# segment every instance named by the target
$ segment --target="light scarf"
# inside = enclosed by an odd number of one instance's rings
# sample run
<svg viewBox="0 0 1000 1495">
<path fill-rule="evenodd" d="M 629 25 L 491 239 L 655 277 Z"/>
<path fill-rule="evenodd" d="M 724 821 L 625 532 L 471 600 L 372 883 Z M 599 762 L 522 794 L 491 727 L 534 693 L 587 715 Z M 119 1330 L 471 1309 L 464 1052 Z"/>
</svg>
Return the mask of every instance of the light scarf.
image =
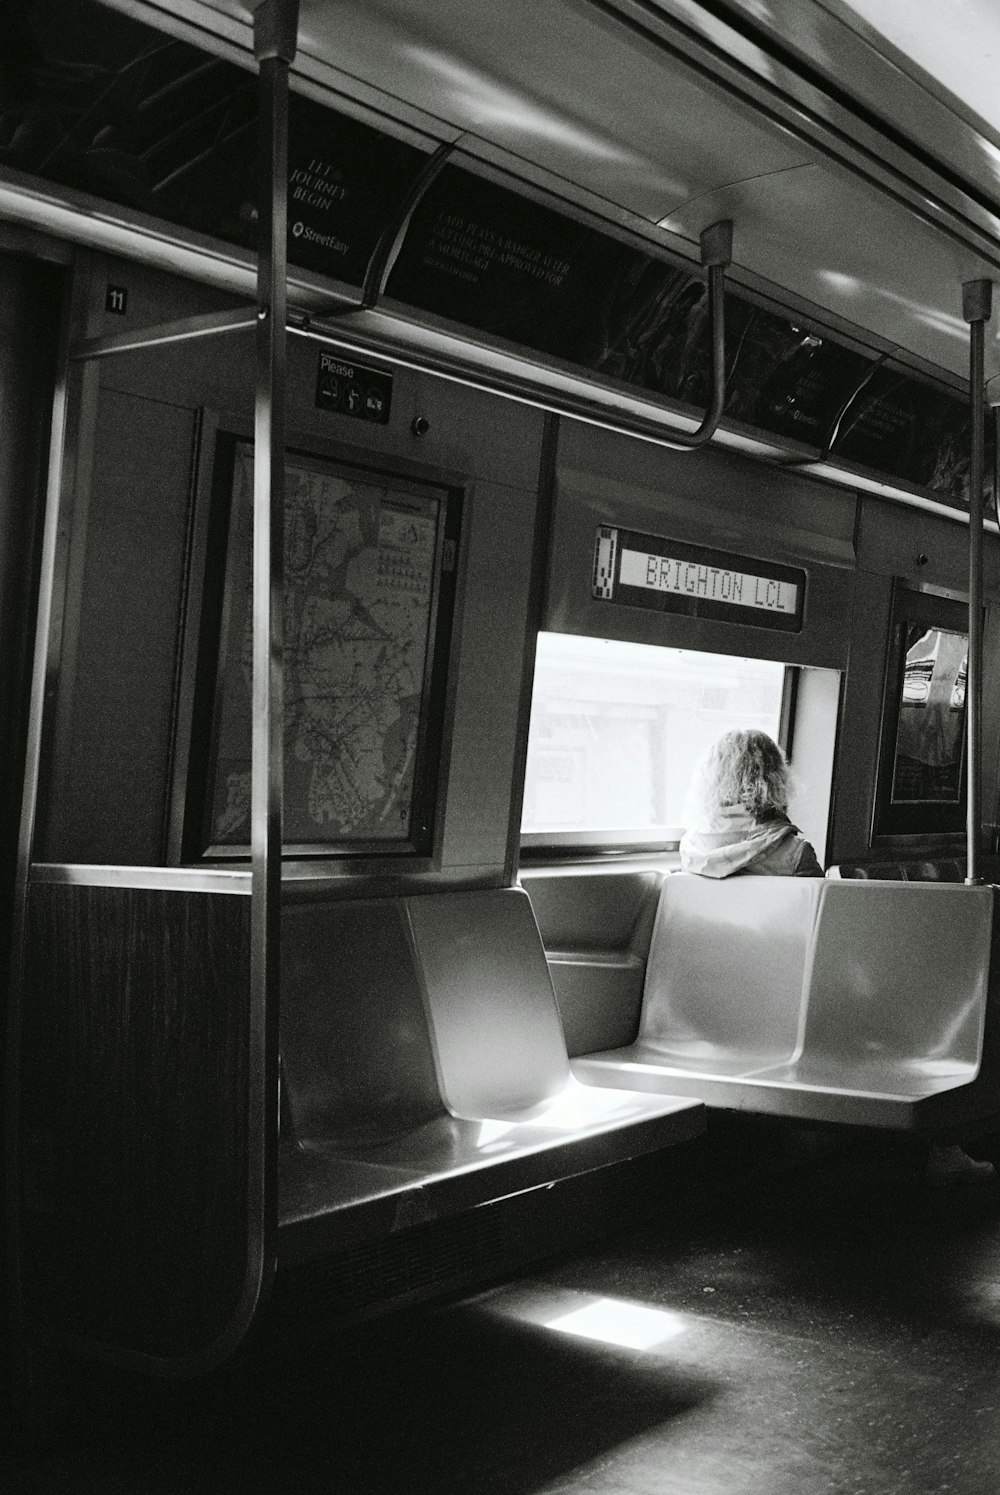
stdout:
<svg viewBox="0 0 1000 1495">
<path fill-rule="evenodd" d="M 740 805 L 721 807 L 710 816 L 702 829 L 687 831 L 680 842 L 680 850 L 682 870 L 710 877 L 723 878 L 741 871 L 797 833 L 785 815 L 779 815 L 760 823 Z"/>
</svg>

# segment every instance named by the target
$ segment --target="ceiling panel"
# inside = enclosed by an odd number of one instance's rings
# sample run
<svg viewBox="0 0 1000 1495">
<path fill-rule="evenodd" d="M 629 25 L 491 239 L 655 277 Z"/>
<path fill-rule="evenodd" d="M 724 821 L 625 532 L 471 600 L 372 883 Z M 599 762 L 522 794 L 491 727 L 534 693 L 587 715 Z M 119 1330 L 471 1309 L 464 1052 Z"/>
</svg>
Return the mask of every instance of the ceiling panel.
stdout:
<svg viewBox="0 0 1000 1495">
<path fill-rule="evenodd" d="M 908 0 L 817 0 L 821 5 L 898 63 L 900 69 L 1000 143 L 1000 92 L 997 87 L 997 70 L 1000 65 L 1000 9 L 994 0 L 935 0 L 931 3 Z"/>
<path fill-rule="evenodd" d="M 995 0 L 795 0 L 727 0 L 734 21 L 745 21 L 744 35 L 691 0 L 653 0 L 658 9 L 692 27 L 766 79 L 773 69 L 768 48 L 803 59 L 812 72 L 827 80 L 833 95 L 851 98 L 898 135 L 913 143 L 993 204 L 1000 205 L 1000 94 L 995 81 L 1000 52 L 1000 9 Z M 811 104 L 822 112 L 822 98 L 811 97 Z"/>
<path fill-rule="evenodd" d="M 968 372 L 968 329 L 961 316 L 962 283 L 991 273 L 968 249 L 926 225 L 893 199 L 866 190 L 863 183 L 827 162 L 721 190 L 675 211 L 662 226 L 691 238 L 721 216 L 734 220 L 734 260 L 754 273 L 936 365 L 965 378 Z M 987 345 L 987 376 L 1000 374 L 1000 340 L 995 326 Z"/>
<path fill-rule="evenodd" d="M 303 0 L 299 48 L 464 131 L 468 131 L 652 222 L 690 198 L 729 183 L 798 166 L 809 158 L 786 130 L 753 117 L 748 107 L 721 97 L 712 85 L 688 71 L 670 67 L 651 45 L 593 8 L 576 2 L 542 6 L 531 0 L 397 0 Z"/>
<path fill-rule="evenodd" d="M 721 216 L 735 220 L 735 266 L 773 288 L 778 301 L 784 293 L 963 378 L 967 371 L 967 331 L 961 317 L 961 283 L 997 271 L 949 232 L 922 219 L 914 185 L 909 206 L 737 97 L 707 73 L 583 0 L 301 0 L 299 67 L 370 97 L 399 119 L 414 111 L 441 122 L 441 137 L 465 131 L 469 147 L 510 170 L 591 207 L 602 202 L 663 228 L 665 242 L 687 241 L 694 250 L 700 229 Z M 776 39 L 850 92 L 890 112 L 903 101 L 902 129 L 918 138 L 931 134 L 942 151 L 964 149 L 963 168 L 989 154 L 970 137 L 970 125 L 879 48 L 861 11 L 865 0 L 732 0 L 728 10 L 758 22 L 757 36 Z M 691 0 L 654 0 L 660 10 L 694 28 L 697 17 L 713 25 L 712 45 L 724 47 L 726 27 Z M 176 0 L 185 9 L 247 22 L 252 8 L 232 0 Z M 758 47 L 756 63 L 745 40 L 738 65 L 768 80 L 768 55 Z M 989 339 L 988 373 L 1000 374 L 997 341 Z M 956 135 L 937 128 L 946 119 L 961 127 Z M 637 0 L 609 0 L 625 11 Z M 837 137 L 829 132 L 824 148 L 835 150 Z"/>
</svg>

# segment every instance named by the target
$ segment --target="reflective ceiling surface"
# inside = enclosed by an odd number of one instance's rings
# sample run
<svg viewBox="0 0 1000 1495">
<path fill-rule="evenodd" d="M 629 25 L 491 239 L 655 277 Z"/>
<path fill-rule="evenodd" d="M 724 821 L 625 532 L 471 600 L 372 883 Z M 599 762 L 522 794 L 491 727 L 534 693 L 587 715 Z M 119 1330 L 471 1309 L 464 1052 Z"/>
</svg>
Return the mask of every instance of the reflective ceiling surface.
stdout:
<svg viewBox="0 0 1000 1495">
<path fill-rule="evenodd" d="M 462 148 L 568 200 L 693 251 L 700 229 L 719 216 L 733 216 L 736 270 L 780 299 L 783 291 L 878 340 L 961 377 L 967 372 L 967 341 L 961 317 L 961 282 L 1000 275 L 1000 105 L 988 85 L 1000 39 L 1000 14 L 990 0 L 910 0 L 725 0 L 706 10 L 692 0 L 449 0 L 301 0 L 298 71 L 405 124 L 421 126 L 431 140 L 461 138 Z M 252 7 L 233 0 L 176 0 L 173 5 L 114 0 L 118 7 L 149 16 L 168 11 L 249 48 Z M 991 336 L 986 374 L 1000 376 L 1000 342 Z"/>
<path fill-rule="evenodd" d="M 1000 95 L 997 88 L 997 69 L 1000 64 L 1000 9 L 993 0 L 822 0 L 823 8 L 851 28 L 954 111 L 962 115 L 995 144 L 1000 146 Z"/>
<path fill-rule="evenodd" d="M 913 146 L 995 206 L 1000 208 L 1000 98 L 994 81 L 1000 54 L 1000 8 L 991 0 L 724 0 L 709 13 L 693 0 L 651 0 L 660 12 L 696 29 L 765 75 L 773 70 L 774 51 L 797 60 L 832 92 L 858 105 L 869 117 Z"/>
</svg>

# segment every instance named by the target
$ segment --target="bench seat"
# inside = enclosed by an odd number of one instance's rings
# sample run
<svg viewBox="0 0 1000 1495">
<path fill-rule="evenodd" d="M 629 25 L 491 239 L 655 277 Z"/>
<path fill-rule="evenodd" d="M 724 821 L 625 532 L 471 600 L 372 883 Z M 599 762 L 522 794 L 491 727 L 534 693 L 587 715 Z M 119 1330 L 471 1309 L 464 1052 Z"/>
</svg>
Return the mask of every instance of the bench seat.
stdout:
<svg viewBox="0 0 1000 1495">
<path fill-rule="evenodd" d="M 515 889 L 407 898 L 288 906 L 283 914 L 281 1050 L 289 1133 L 282 1141 L 279 1181 L 279 1261 L 289 1264 L 685 1140 L 704 1130 L 703 1106 L 696 1099 L 585 1085 L 572 1076 L 541 942 L 526 895 Z"/>
<path fill-rule="evenodd" d="M 946 1129 L 993 1118 L 1000 1112 L 1000 1070 L 996 1041 L 999 962 L 992 960 L 994 889 L 941 883 L 839 882 L 744 877 L 718 883 L 682 874 L 665 879 L 650 952 L 639 1032 L 633 1044 L 575 1059 L 574 1071 L 584 1082 L 700 1096 L 710 1106 L 813 1120 L 898 1129 Z"/>
</svg>

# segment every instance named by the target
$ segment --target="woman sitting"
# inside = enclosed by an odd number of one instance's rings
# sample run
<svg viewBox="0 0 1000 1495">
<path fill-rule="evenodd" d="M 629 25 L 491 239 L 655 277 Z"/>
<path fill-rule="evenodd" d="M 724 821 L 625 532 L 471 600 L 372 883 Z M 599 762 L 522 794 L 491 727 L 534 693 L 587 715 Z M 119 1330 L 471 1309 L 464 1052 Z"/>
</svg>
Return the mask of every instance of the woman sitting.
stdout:
<svg viewBox="0 0 1000 1495">
<path fill-rule="evenodd" d="M 752 729 L 736 729 L 719 738 L 699 765 L 692 789 L 693 820 L 679 844 L 682 870 L 720 879 L 734 874 L 822 877 L 824 873 L 811 846 L 786 815 L 791 792 L 790 772 L 782 749 L 767 733 Z"/>
</svg>

